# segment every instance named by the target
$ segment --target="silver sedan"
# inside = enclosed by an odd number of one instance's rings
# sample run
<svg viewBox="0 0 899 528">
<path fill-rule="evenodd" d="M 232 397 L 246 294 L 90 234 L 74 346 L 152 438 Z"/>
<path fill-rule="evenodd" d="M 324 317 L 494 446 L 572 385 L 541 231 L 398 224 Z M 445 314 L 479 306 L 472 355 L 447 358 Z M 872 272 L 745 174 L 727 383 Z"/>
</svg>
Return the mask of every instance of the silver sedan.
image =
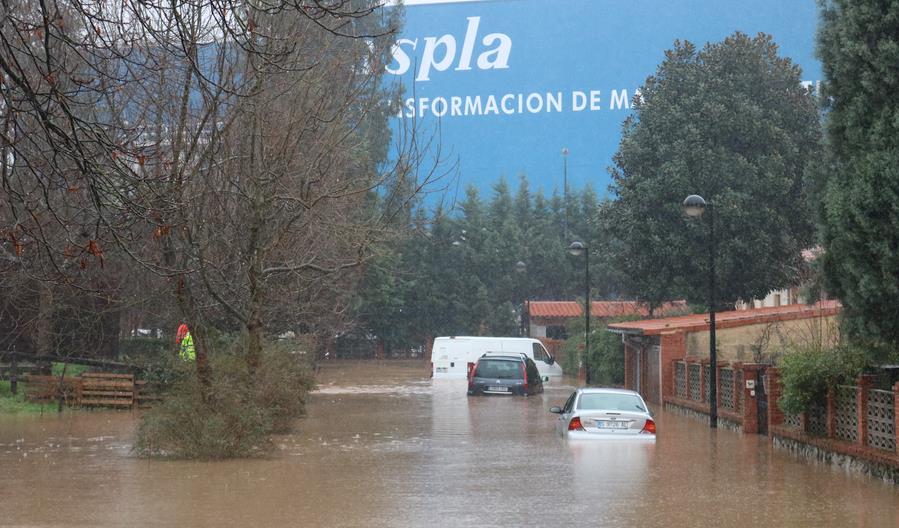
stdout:
<svg viewBox="0 0 899 528">
<path fill-rule="evenodd" d="M 655 423 L 649 410 L 641 396 L 636 392 L 630 390 L 603 388 L 581 388 L 572 393 L 563 407 L 552 407 L 549 411 L 559 415 L 555 427 L 559 433 L 572 439 L 610 439 L 617 440 L 654 441 L 656 437 Z"/>
</svg>

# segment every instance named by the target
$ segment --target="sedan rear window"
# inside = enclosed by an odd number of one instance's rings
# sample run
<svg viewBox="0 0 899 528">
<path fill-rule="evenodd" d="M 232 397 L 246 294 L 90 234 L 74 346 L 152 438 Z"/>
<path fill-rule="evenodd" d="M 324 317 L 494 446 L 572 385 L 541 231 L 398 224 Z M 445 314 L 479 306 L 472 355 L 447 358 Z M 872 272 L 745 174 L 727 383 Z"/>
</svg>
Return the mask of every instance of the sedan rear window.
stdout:
<svg viewBox="0 0 899 528">
<path fill-rule="evenodd" d="M 581 395 L 577 405 L 578 410 L 603 410 L 626 411 L 635 411 L 646 412 L 646 409 L 639 397 L 629 394 L 605 393 L 588 393 Z"/>
<path fill-rule="evenodd" d="M 492 359 L 483 359 L 478 362 L 474 377 L 486 378 L 505 379 L 517 379 L 521 378 L 521 371 L 520 362 L 515 361 Z"/>
</svg>

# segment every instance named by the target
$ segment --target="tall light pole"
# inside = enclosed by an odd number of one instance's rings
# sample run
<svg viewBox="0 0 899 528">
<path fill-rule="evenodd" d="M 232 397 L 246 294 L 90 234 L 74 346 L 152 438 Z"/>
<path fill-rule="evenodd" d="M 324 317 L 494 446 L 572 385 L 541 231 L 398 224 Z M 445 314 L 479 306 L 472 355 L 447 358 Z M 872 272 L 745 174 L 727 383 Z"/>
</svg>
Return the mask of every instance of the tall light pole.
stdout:
<svg viewBox="0 0 899 528">
<path fill-rule="evenodd" d="M 578 376 L 581 377 L 580 369 L 584 369 L 584 376 L 585 384 L 589 385 L 591 381 L 590 376 L 590 372 L 586 360 L 589 356 L 590 318 L 590 291 L 589 268 L 589 248 L 584 244 L 578 241 L 571 243 L 568 249 L 573 256 L 578 257 L 583 253 L 585 256 L 585 340 L 584 349 L 579 360 L 579 371 Z"/>
<path fill-rule="evenodd" d="M 710 334 L 709 355 L 710 360 L 709 399 L 710 410 L 709 415 L 709 428 L 717 428 L 717 366 L 716 343 L 716 321 L 715 317 L 716 297 L 716 283 L 715 260 L 716 247 L 714 229 L 714 210 L 711 201 L 707 203 L 700 195 L 688 195 L 683 204 L 685 212 L 690 217 L 701 217 L 708 208 L 709 244 L 709 321 Z"/>
<path fill-rule="evenodd" d="M 520 329 L 521 335 L 529 337 L 529 322 L 525 315 L 528 307 L 527 294 L 524 290 L 526 288 L 522 288 L 521 294 L 522 298 L 522 305 L 520 319 Z M 522 261 L 518 261 L 515 265 L 515 270 L 519 276 L 523 276 L 527 271 L 527 265 Z"/>
<path fill-rule="evenodd" d="M 569 221 L 568 216 L 568 195 L 567 172 L 567 158 L 570 150 L 566 147 L 563 147 L 561 153 L 563 157 L 563 197 L 564 219 L 564 238 L 568 239 L 568 225 Z"/>
</svg>

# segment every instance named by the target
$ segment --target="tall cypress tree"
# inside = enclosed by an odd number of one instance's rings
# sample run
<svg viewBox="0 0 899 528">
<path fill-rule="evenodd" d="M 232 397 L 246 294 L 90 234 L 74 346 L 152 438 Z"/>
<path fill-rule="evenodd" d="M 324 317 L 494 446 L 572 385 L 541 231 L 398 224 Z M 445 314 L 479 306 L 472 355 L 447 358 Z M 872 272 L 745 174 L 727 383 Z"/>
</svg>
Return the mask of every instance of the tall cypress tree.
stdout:
<svg viewBox="0 0 899 528">
<path fill-rule="evenodd" d="M 831 155 L 824 179 L 822 213 L 822 240 L 825 251 L 823 267 L 829 288 L 843 303 L 845 319 L 852 334 L 859 338 L 881 340 L 895 345 L 899 342 L 899 187 L 899 74 L 899 0 L 833 0 L 825 3 L 818 38 L 818 54 L 824 64 L 824 99 L 827 111 L 826 128 Z"/>
</svg>

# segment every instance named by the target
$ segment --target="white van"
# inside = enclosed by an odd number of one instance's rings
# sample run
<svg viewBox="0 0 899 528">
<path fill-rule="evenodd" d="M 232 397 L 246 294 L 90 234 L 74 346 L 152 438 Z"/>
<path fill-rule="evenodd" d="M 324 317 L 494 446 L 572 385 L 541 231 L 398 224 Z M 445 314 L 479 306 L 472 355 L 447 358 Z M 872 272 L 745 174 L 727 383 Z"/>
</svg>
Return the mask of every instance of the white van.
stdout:
<svg viewBox="0 0 899 528">
<path fill-rule="evenodd" d="M 432 350 L 432 378 L 437 379 L 464 379 L 468 376 L 469 363 L 473 364 L 485 353 L 497 353 L 524 354 L 534 360 L 542 378 L 547 381 L 561 377 L 563 373 L 562 369 L 539 340 L 530 338 L 453 336 L 453 337 L 435 337 Z"/>
</svg>

